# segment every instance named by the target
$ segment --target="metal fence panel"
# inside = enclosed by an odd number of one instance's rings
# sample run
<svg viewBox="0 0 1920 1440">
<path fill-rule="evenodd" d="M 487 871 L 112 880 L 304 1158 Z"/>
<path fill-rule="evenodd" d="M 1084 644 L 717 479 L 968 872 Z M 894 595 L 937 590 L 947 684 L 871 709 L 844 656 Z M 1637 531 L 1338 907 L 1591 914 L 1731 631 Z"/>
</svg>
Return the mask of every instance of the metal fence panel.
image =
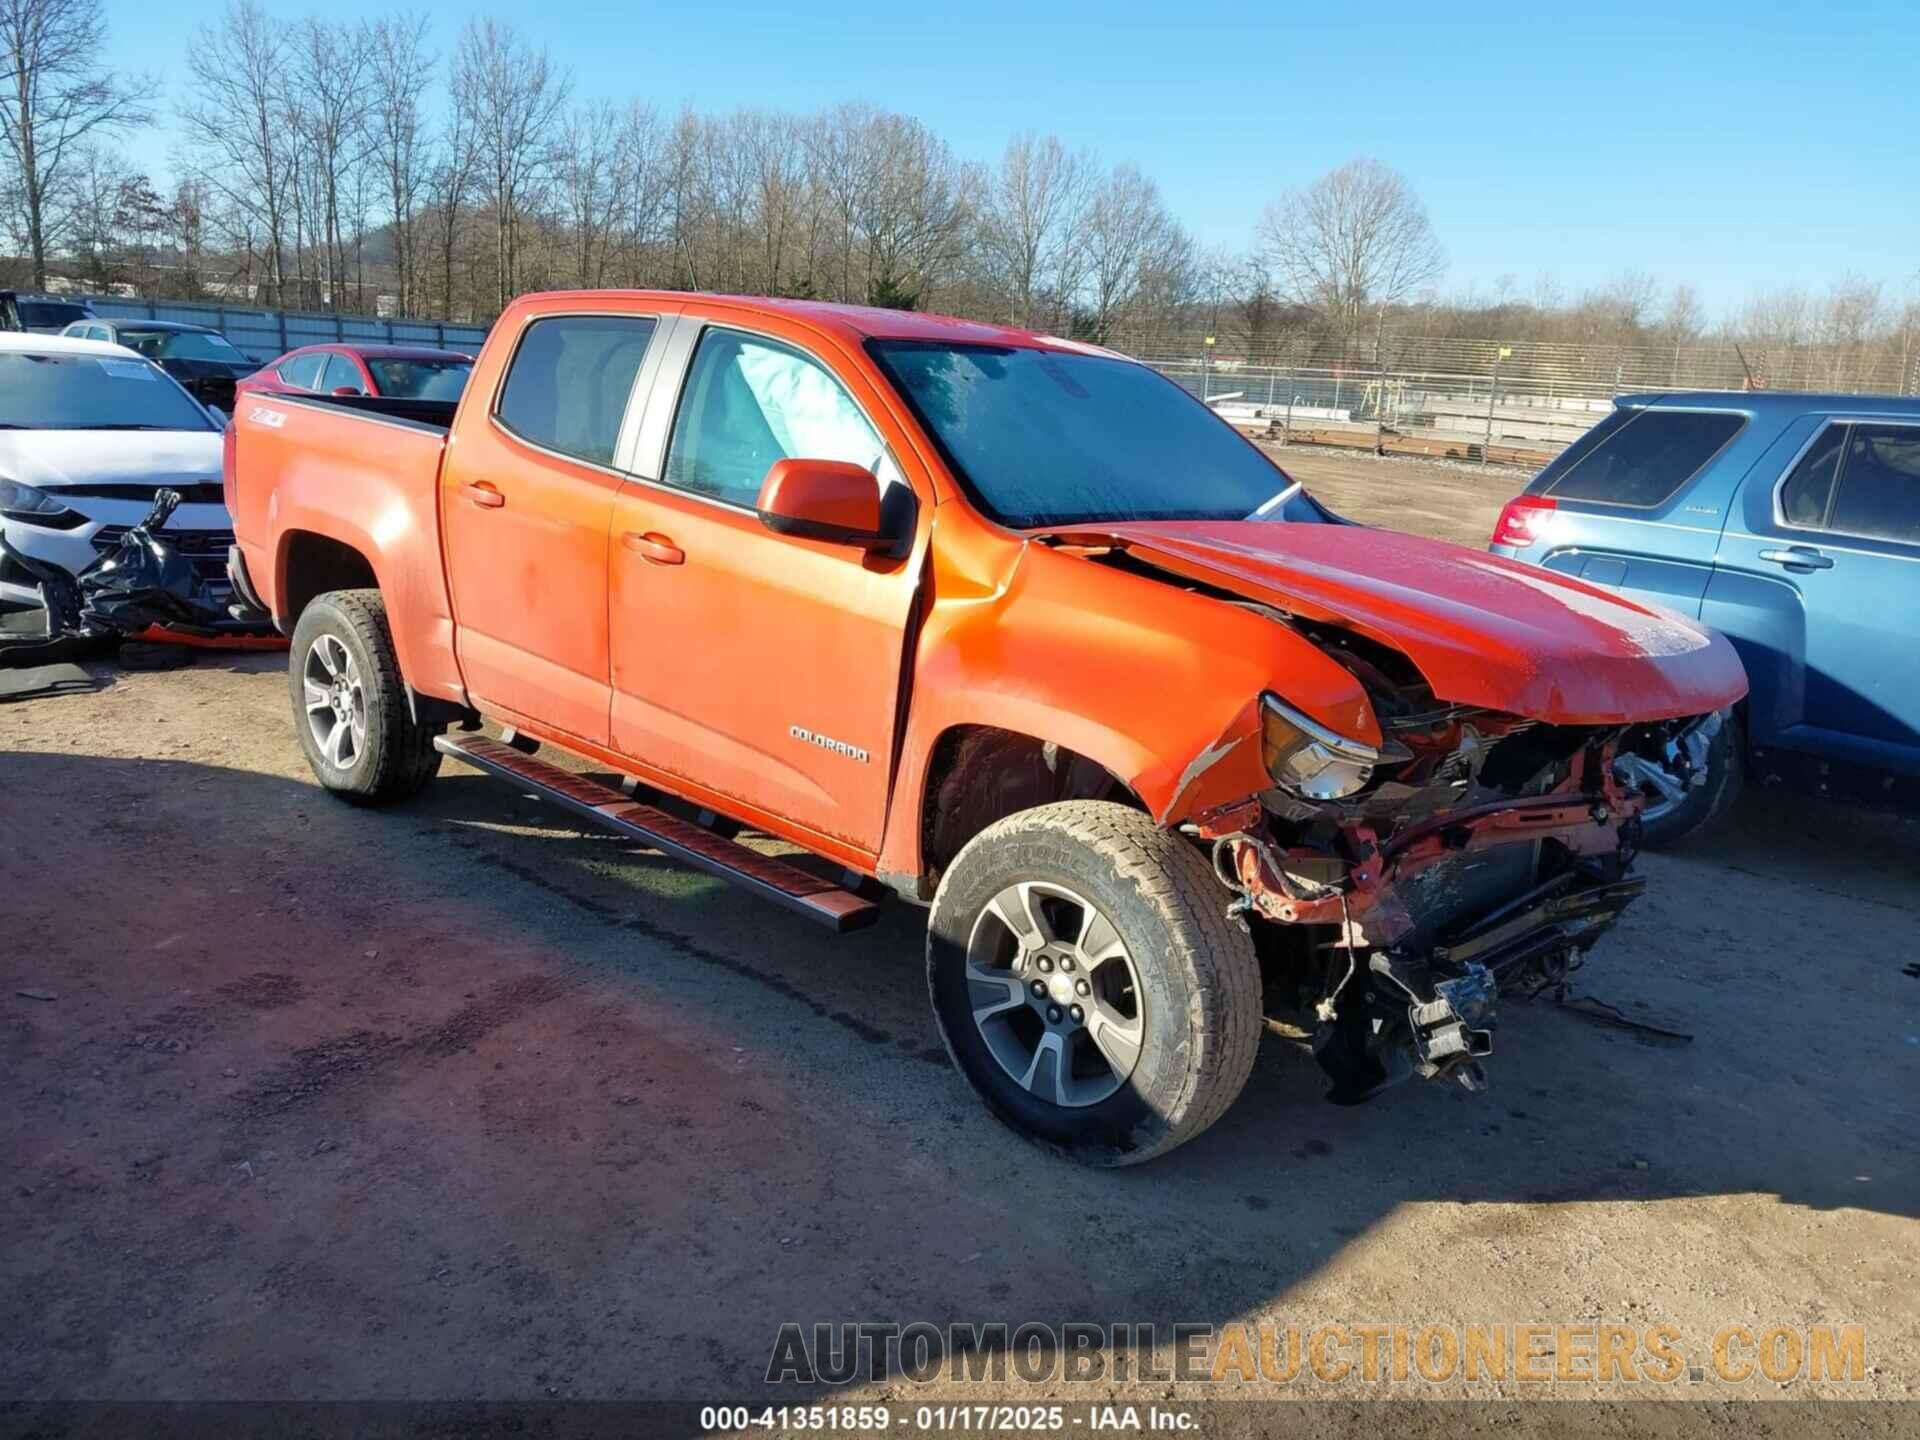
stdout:
<svg viewBox="0 0 1920 1440">
<path fill-rule="evenodd" d="M 115 296 L 85 296 L 97 315 L 107 319 L 154 319 L 206 326 L 219 331 L 252 360 L 264 363 L 303 345 L 346 341 L 373 344 L 417 344 L 471 351 L 483 342 L 487 327 L 430 321 L 404 320 L 314 312 L 283 311 L 203 302 L 131 299 Z"/>
</svg>

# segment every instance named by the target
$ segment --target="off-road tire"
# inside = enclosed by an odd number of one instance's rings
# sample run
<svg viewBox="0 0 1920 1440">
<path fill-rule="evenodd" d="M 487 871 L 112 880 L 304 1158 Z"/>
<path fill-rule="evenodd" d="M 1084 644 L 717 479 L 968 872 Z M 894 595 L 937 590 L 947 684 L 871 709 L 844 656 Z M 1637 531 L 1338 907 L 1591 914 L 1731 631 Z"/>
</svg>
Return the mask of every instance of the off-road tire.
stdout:
<svg viewBox="0 0 1920 1440">
<path fill-rule="evenodd" d="M 1657 851 L 1671 849 L 1706 833 L 1723 819 L 1743 792 L 1746 763 L 1745 724 L 1741 709 L 1730 711 L 1708 746 L 1706 783 L 1689 791 L 1686 799 L 1665 813 L 1642 821 L 1641 848 Z"/>
<path fill-rule="evenodd" d="M 1251 1073 L 1262 1028 L 1260 972 L 1250 933 L 1226 915 L 1228 896 L 1196 849 L 1140 812 L 1115 803 L 1081 800 L 1044 805 L 1003 819 L 969 840 L 945 872 L 933 902 L 928 933 L 928 982 L 934 1013 L 951 1059 L 993 1114 L 1023 1137 L 1072 1159 L 1096 1166 L 1131 1165 L 1152 1159 L 1199 1135 L 1226 1112 Z M 1138 973 L 1144 1036 L 1132 1074 L 1116 1093 L 1092 1105 L 1072 1109 L 1032 1095 L 996 1061 L 973 1018 L 966 973 L 968 944 L 976 920 L 996 893 L 1025 879 L 1065 885 L 1091 900 L 1119 933 Z"/>
<path fill-rule="evenodd" d="M 411 714 L 390 631 L 384 600 L 378 589 L 331 591 L 318 596 L 302 611 L 291 638 L 288 672 L 296 732 L 311 767 L 322 788 L 348 803 L 373 806 L 397 802 L 416 793 L 437 774 L 442 756 L 432 745 L 440 727 L 417 723 Z M 307 659 L 317 639 L 332 635 L 350 651 L 361 678 L 365 717 L 365 745 L 345 767 L 335 765 L 319 748 L 307 719 L 304 684 Z"/>
</svg>

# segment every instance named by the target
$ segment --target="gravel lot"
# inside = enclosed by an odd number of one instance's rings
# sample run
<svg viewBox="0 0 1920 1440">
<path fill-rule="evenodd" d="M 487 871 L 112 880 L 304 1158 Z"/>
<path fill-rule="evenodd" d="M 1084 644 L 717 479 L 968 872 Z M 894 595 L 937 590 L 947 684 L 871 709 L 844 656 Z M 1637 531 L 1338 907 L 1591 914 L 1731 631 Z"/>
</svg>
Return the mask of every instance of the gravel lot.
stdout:
<svg viewBox="0 0 1920 1440">
<path fill-rule="evenodd" d="M 1301 1380 L 1234 1391 L 1329 1398 L 1444 1395 L 1912 1398 L 1920 1363 L 1920 982 L 1908 976 L 1920 898 L 1920 825 L 1778 792 L 1751 795 L 1728 829 L 1699 851 L 1648 860 L 1653 889 L 1579 977 L 1584 991 L 1696 1037 L 1659 1043 L 1539 1003 L 1505 1012 L 1487 1095 L 1410 1085 L 1356 1111 L 1327 1106 L 1310 1057 L 1273 1039 L 1237 1109 L 1203 1139 L 1138 1172 L 1088 1173 L 1039 1155 L 993 1125 L 945 1062 L 924 1000 L 921 912 L 897 905 L 877 929 L 842 941 L 571 823 L 453 764 L 421 799 L 390 813 L 355 812 L 315 790 L 292 737 L 280 656 L 113 674 L 100 692 L 0 706 L 0 1087 L 0 1398 L 665 1397 L 757 1402 L 778 1326 L 787 1321 L 1225 1322 L 1676 1326 L 1696 1363 L 1724 1325 L 1864 1325 L 1869 1372 L 1862 1383 L 1703 1379 L 1671 1386 Z M 1282 461 L 1343 512 L 1482 544 L 1513 474 L 1289 450 Z M 1221 1394 L 1218 1386 L 1013 1384 L 932 1391 L 1138 1399 Z M 926 1398 L 896 1376 L 840 1393 Z"/>
</svg>

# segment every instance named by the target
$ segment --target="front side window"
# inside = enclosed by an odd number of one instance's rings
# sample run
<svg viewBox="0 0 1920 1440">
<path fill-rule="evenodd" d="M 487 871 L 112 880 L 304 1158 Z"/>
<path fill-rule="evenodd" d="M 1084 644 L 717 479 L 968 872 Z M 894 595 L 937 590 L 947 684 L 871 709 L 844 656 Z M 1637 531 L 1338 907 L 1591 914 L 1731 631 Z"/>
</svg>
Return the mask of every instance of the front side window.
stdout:
<svg viewBox="0 0 1920 1440">
<path fill-rule="evenodd" d="M 875 340 L 867 346 L 943 451 L 958 480 L 988 517 L 1015 529 L 1151 519 L 1247 519 L 1291 487 L 1288 475 L 1193 396 L 1139 363 L 1107 355 L 1003 346 Z M 1292 499 L 1265 512 L 1262 519 L 1312 521 L 1319 517 L 1313 504 L 1296 491 Z"/>
<path fill-rule="evenodd" d="M 348 390 L 357 394 L 364 392 L 363 378 L 354 362 L 347 357 L 336 352 L 328 355 L 321 389 L 330 394 Z"/>
<path fill-rule="evenodd" d="M 1904 543 L 1920 543 L 1920 426 L 1857 423 L 1851 427 L 1838 486 L 1832 501 L 1827 528 L 1840 533 Z"/>
<path fill-rule="evenodd" d="M 149 362 L 129 356 L 0 352 L 0 430 L 160 430 L 205 431 L 214 428 L 206 413 L 173 382 Z"/>
<path fill-rule="evenodd" d="M 749 508 L 754 507 L 769 468 L 783 458 L 842 461 L 877 471 L 884 454 L 884 443 L 842 386 L 819 363 L 784 344 L 724 329 L 711 329 L 702 338 L 685 382 L 667 456 L 664 483 Z"/>
<path fill-rule="evenodd" d="M 654 318 L 633 316 L 557 316 L 534 320 L 523 333 L 496 406 L 496 417 L 508 430 L 533 444 L 601 466 L 611 465 L 634 382 L 656 326 Z"/>
<path fill-rule="evenodd" d="M 1646 508 L 1660 505 L 1673 496 L 1744 427 L 1745 417 L 1735 413 L 1647 409 L 1637 411 L 1556 477 L 1542 492 L 1560 498 Z"/>
<path fill-rule="evenodd" d="M 1780 500 L 1782 516 L 1786 524 L 1799 528 L 1818 529 L 1824 526 L 1847 430 L 1845 425 L 1828 425 L 1819 435 L 1782 486 Z"/>
</svg>

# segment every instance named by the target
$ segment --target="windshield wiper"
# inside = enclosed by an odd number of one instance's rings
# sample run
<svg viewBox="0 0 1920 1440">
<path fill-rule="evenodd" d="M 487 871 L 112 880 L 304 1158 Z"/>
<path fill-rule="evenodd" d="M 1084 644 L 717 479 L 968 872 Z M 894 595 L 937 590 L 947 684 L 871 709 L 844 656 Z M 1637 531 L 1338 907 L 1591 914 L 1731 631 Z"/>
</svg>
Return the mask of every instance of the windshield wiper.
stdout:
<svg viewBox="0 0 1920 1440">
<path fill-rule="evenodd" d="M 1296 480 L 1263 503 L 1246 517 L 1249 520 L 1262 518 L 1269 512 L 1282 505 L 1302 491 L 1303 487 L 1302 483 Z"/>
<path fill-rule="evenodd" d="M 57 427 L 67 429 L 81 429 L 107 431 L 122 431 L 135 430 L 139 431 L 168 430 L 176 427 L 147 423 L 110 423 L 106 424 L 81 425 Z"/>
</svg>

